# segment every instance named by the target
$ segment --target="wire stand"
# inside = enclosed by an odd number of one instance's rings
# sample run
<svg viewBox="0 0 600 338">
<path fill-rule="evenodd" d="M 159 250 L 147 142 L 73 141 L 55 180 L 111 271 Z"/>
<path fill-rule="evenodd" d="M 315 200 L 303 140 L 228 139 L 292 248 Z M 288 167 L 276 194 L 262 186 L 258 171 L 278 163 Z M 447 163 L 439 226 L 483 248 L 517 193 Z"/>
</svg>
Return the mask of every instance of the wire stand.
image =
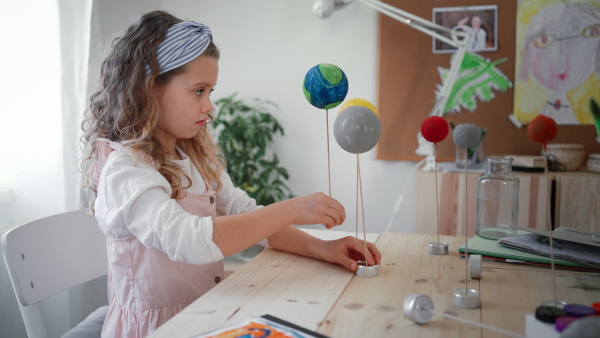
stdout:
<svg viewBox="0 0 600 338">
<path fill-rule="evenodd" d="M 449 251 L 449 246 L 447 242 L 440 242 L 439 217 L 439 209 L 438 186 L 438 180 L 437 157 L 437 143 L 434 143 L 434 162 L 435 184 L 435 198 L 436 222 L 437 242 L 430 242 L 428 248 L 428 253 L 436 255 L 447 255 Z"/>
<path fill-rule="evenodd" d="M 546 202 L 547 216 L 547 220 L 550 236 L 549 234 L 549 239 L 551 264 L 551 268 L 553 288 L 553 299 L 550 301 L 547 300 L 543 302 L 545 305 L 557 307 L 561 308 L 564 303 L 557 300 L 556 286 L 555 269 L 554 258 L 553 237 L 553 233 L 551 216 L 550 207 L 550 198 L 551 190 L 550 185 L 551 185 L 548 174 L 548 160 L 546 144 L 544 141 L 543 145 L 544 165 L 545 172 L 547 203 Z"/>
<path fill-rule="evenodd" d="M 473 289 L 469 289 L 468 286 L 469 274 L 468 259 L 466 259 L 469 255 L 468 250 L 468 209 L 467 197 L 468 191 L 468 180 L 467 176 L 468 168 L 468 155 L 464 159 L 465 165 L 465 173 L 464 171 L 465 186 L 465 289 L 456 289 L 453 294 L 453 298 L 452 303 L 457 307 L 470 309 L 479 308 L 481 304 L 480 293 Z M 468 147 L 465 147 L 465 154 L 468 154 Z"/>
<path fill-rule="evenodd" d="M 368 254 L 366 232 L 366 228 L 364 210 L 364 206 L 362 186 L 361 173 L 360 167 L 359 154 L 357 154 L 357 192 L 360 191 L 360 194 L 357 193 L 357 206 L 358 204 L 358 195 L 360 195 L 361 208 L 363 231 L 364 257 L 364 261 L 357 262 L 358 268 L 357 266 L 356 275 L 366 277 L 373 277 L 378 276 L 378 265 L 369 266 L 368 261 Z M 357 217 L 357 228 L 358 226 L 358 215 Z M 358 214 L 358 206 L 357 208 L 357 216 Z"/>
<path fill-rule="evenodd" d="M 447 314 L 442 312 L 434 311 L 434 306 L 430 297 L 423 294 L 413 293 L 406 298 L 403 304 L 403 309 L 406 317 L 414 322 L 420 324 L 424 324 L 430 321 L 430 320 L 434 314 L 453 320 L 465 323 L 504 334 L 504 335 L 514 337 L 525 338 L 524 335 L 489 325 Z"/>
</svg>

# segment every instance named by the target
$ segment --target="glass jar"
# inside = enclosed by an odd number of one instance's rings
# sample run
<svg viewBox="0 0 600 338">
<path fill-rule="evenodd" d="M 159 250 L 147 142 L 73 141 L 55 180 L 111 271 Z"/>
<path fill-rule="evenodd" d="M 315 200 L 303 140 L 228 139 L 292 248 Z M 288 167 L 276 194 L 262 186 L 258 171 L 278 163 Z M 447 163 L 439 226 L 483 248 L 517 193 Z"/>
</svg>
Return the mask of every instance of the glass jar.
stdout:
<svg viewBox="0 0 600 338">
<path fill-rule="evenodd" d="M 512 164 L 513 158 L 509 157 L 486 157 L 485 165 L 486 171 L 478 177 L 477 181 L 476 228 L 477 235 L 489 239 L 497 239 L 509 236 L 516 236 L 516 230 L 518 213 L 519 181 L 518 177 L 512 174 Z"/>
<path fill-rule="evenodd" d="M 456 147 L 455 156 L 455 164 L 457 168 L 465 168 L 465 157 L 468 155 L 467 163 L 468 169 L 478 169 L 484 167 L 484 139 L 482 138 L 479 144 L 472 148 L 466 149 L 463 147 Z"/>
</svg>

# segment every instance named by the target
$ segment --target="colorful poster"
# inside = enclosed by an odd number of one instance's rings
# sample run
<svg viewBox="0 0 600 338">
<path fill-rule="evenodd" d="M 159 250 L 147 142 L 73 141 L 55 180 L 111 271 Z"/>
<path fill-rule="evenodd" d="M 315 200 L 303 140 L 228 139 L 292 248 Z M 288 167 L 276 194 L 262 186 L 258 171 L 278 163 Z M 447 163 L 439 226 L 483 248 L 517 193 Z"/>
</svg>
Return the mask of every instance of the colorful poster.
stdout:
<svg viewBox="0 0 600 338">
<path fill-rule="evenodd" d="M 600 103 L 600 0 L 576 1 L 542 0 L 524 0 L 518 2 L 517 15 L 517 22 L 514 114 L 511 118 L 517 123 L 526 124 L 539 114 L 551 117 L 560 125 L 592 125 L 597 123 L 591 110 L 592 100 Z"/>
</svg>

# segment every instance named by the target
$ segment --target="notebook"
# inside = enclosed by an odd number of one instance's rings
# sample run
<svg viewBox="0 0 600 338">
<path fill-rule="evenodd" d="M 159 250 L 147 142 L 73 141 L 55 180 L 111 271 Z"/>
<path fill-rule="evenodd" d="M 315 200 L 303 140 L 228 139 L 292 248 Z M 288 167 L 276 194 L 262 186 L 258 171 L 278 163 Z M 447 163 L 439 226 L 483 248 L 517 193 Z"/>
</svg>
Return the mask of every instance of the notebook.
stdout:
<svg viewBox="0 0 600 338">
<path fill-rule="evenodd" d="M 482 255 L 484 259 L 513 263 L 518 263 L 549 267 L 552 264 L 550 258 L 545 256 L 511 248 L 498 244 L 498 240 L 490 240 L 476 235 L 468 241 L 468 253 Z M 555 259 L 554 263 L 556 268 L 596 272 L 600 272 L 600 268 L 593 266 L 584 264 L 580 264 L 563 260 Z M 465 246 L 463 245 L 458 248 L 459 253 L 465 255 Z M 519 230 L 518 235 L 525 234 L 528 232 Z"/>
</svg>

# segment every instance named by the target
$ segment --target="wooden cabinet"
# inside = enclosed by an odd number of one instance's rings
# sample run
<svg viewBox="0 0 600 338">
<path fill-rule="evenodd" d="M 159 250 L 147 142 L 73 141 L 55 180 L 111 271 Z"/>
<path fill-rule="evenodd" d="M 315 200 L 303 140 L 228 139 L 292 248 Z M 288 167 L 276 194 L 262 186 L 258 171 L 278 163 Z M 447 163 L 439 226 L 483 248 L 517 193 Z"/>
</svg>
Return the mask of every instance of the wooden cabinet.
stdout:
<svg viewBox="0 0 600 338">
<path fill-rule="evenodd" d="M 518 226 L 548 229 L 549 219 L 553 226 L 567 226 L 600 233 L 600 174 L 581 172 L 548 173 L 549 188 L 544 173 L 528 173 L 514 172 L 520 179 Z M 458 172 L 445 172 L 437 171 L 437 190 L 439 202 L 439 212 L 437 216 L 439 220 L 439 235 L 464 235 L 467 227 L 469 236 L 475 235 L 476 201 L 476 181 L 482 171 Z M 416 176 L 416 196 L 415 233 L 437 234 L 436 210 L 436 173 L 419 170 Z"/>
<path fill-rule="evenodd" d="M 600 233 L 600 174 L 590 175 L 564 174 L 557 177 L 556 206 L 557 211 L 555 218 L 557 226 L 566 226 L 593 232 Z"/>
</svg>

